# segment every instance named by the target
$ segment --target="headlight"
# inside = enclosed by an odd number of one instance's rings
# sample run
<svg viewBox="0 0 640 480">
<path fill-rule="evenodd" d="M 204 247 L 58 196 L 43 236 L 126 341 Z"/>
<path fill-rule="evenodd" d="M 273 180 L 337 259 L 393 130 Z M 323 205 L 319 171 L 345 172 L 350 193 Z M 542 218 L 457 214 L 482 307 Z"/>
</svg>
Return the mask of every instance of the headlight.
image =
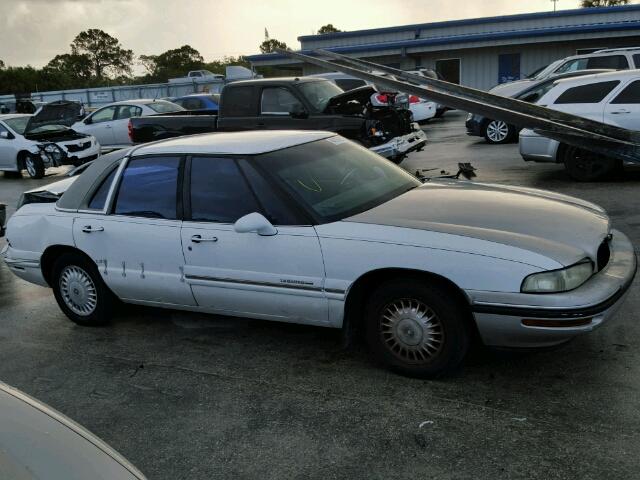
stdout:
<svg viewBox="0 0 640 480">
<path fill-rule="evenodd" d="M 525 293 L 553 293 L 570 291 L 577 288 L 588 280 L 593 273 L 593 265 L 591 261 L 585 261 L 569 267 L 559 270 L 533 274 L 526 277 L 522 284 L 521 291 Z"/>
<path fill-rule="evenodd" d="M 63 153 L 61 149 L 57 145 L 50 143 L 51 144 L 47 144 L 44 148 L 45 153 L 52 159 L 57 162 L 61 161 L 63 157 Z"/>
</svg>

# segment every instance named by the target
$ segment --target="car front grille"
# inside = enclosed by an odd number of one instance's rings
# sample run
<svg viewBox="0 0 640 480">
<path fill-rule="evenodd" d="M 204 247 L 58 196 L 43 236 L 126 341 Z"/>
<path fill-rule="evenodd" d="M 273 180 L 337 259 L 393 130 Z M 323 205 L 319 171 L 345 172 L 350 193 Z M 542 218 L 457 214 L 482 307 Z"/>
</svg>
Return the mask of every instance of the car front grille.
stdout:
<svg viewBox="0 0 640 480">
<path fill-rule="evenodd" d="M 66 145 L 67 150 L 70 152 L 77 152 L 88 149 L 91 145 L 91 144 L 90 140 L 81 144 L 74 144 Z"/>
<path fill-rule="evenodd" d="M 597 265 L 598 271 L 603 270 L 607 265 L 610 259 L 610 239 L 608 236 L 602 243 L 598 249 L 597 254 Z"/>
</svg>

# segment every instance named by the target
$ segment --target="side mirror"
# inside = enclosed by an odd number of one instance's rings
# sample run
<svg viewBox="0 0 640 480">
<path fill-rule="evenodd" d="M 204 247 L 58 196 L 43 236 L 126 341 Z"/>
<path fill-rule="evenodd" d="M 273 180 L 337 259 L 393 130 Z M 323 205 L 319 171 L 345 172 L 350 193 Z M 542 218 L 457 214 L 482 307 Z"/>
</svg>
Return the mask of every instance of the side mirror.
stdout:
<svg viewBox="0 0 640 480">
<path fill-rule="evenodd" d="M 255 212 L 246 215 L 237 220 L 234 225 L 234 230 L 238 233 L 247 233 L 254 232 L 262 236 L 272 236 L 278 233 L 276 228 L 262 215 L 259 213 Z"/>
<path fill-rule="evenodd" d="M 1 133 L 0 131 L 0 138 L 8 140 L 13 138 L 13 135 L 6 131 L 2 131 Z"/>
<path fill-rule="evenodd" d="M 87 125 L 88 125 L 92 123 L 92 121 L 91 117 L 88 117 L 83 120 L 83 122 Z"/>
<path fill-rule="evenodd" d="M 308 118 L 308 113 L 304 108 L 302 105 L 295 105 L 289 113 L 289 114 L 292 118 L 303 119 Z"/>
</svg>

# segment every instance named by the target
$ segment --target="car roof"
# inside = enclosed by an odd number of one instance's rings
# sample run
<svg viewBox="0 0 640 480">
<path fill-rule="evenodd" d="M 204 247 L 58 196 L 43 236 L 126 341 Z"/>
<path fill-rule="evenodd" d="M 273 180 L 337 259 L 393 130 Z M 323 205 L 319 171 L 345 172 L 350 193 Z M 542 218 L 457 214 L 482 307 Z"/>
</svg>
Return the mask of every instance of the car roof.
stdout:
<svg viewBox="0 0 640 480">
<path fill-rule="evenodd" d="M 167 100 L 157 99 L 134 99 L 132 100 L 127 100 L 109 103 L 104 105 L 98 108 L 110 107 L 108 106 L 127 105 L 134 105 L 138 104 L 141 105 L 145 105 L 153 103 L 163 102 L 167 102 Z"/>
<path fill-rule="evenodd" d="M 252 85 L 256 84 L 273 83 L 292 83 L 296 82 L 301 83 L 309 82 L 326 81 L 324 78 L 304 76 L 298 77 L 277 77 L 273 78 L 253 79 L 235 81 L 225 86 L 225 88 L 233 86 L 248 84 Z"/>
<path fill-rule="evenodd" d="M 563 59 L 564 60 L 570 60 L 583 58 L 600 57 L 613 56 L 622 55 L 626 52 L 631 52 L 635 49 L 624 50 L 608 49 L 606 50 L 600 50 L 595 52 L 577 55 L 570 56 Z M 640 50 L 640 47 L 636 49 L 636 50 Z"/>
<path fill-rule="evenodd" d="M 156 154 L 194 154 L 255 155 L 279 150 L 335 136 L 335 133 L 324 131 L 307 131 L 281 130 L 279 131 L 257 131 L 218 133 L 211 133 L 179 137 L 141 146 L 133 151 L 132 156 Z"/>
<path fill-rule="evenodd" d="M 634 69 L 636 70 L 622 70 L 603 73 L 599 73 L 563 79 L 561 78 L 555 78 L 559 85 L 569 85 L 574 84 L 578 85 L 587 84 L 597 81 L 620 80 L 625 80 L 629 78 L 635 78 L 640 77 L 640 70 Z"/>
</svg>

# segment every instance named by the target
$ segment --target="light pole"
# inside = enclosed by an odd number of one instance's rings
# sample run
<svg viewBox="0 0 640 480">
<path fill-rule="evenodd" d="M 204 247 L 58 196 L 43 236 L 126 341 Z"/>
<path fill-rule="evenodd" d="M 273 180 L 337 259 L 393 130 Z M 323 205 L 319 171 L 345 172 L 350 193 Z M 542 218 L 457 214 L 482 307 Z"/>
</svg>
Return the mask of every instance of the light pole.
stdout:
<svg viewBox="0 0 640 480">
<path fill-rule="evenodd" d="M 557 2 L 560 0 L 550 0 L 553 2 L 554 6 L 554 12 L 558 11 L 557 10 Z"/>
</svg>

